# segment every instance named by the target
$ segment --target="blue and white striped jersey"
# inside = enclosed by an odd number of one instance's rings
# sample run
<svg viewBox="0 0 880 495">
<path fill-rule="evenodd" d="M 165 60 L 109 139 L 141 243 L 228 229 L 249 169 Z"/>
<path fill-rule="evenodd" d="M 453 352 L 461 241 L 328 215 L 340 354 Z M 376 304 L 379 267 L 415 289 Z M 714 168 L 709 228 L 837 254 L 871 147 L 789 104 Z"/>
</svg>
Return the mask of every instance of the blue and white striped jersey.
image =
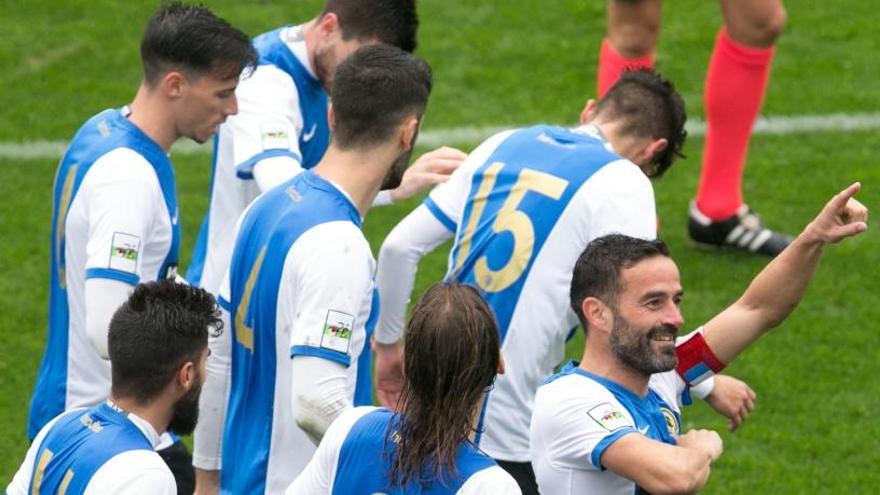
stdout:
<svg viewBox="0 0 880 495">
<path fill-rule="evenodd" d="M 312 460 L 303 472 L 287 490 L 287 495 L 307 495 L 406 494 L 513 495 L 521 493 L 514 479 L 472 444 L 464 443 L 459 447 L 456 457 L 457 477 L 448 472 L 442 483 L 436 481 L 427 486 L 412 483 L 404 487 L 390 488 L 389 476 L 391 459 L 396 449 L 394 442 L 385 441 L 392 427 L 400 422 L 400 418 L 386 408 L 358 407 L 343 414 L 331 425 Z"/>
<path fill-rule="evenodd" d="M 536 389 L 563 359 L 564 342 L 578 322 L 569 305 L 570 282 L 575 261 L 590 241 L 608 233 L 617 232 L 644 238 L 656 237 L 656 219 L 653 191 L 649 180 L 635 164 L 618 156 L 594 125 L 573 129 L 543 125 L 497 134 L 478 147 L 448 181 L 434 189 L 424 203 L 437 219 L 455 232 L 447 279 L 478 286 L 498 319 L 507 372 L 499 376 L 485 403 L 478 445 L 496 459 L 520 462 L 529 461 L 528 427 Z"/>
<path fill-rule="evenodd" d="M 374 261 L 369 246 L 360 229 L 361 219 L 355 206 L 341 190 L 320 176 L 307 171 L 264 194 L 247 210 L 240 223 L 228 278 L 228 288 L 221 289 L 220 304 L 230 313 L 233 337 L 230 393 L 223 435 L 221 485 L 222 493 L 281 493 L 305 466 L 314 451 L 313 444 L 296 424 L 291 397 L 294 381 L 311 377 L 291 377 L 291 359 L 297 356 L 315 356 L 347 366 L 349 399 L 353 398 L 359 358 L 366 341 L 365 328 L 372 304 Z"/>
<path fill-rule="evenodd" d="M 220 126 L 215 140 L 209 205 L 186 276 L 190 282 L 217 294 L 228 266 L 233 247 L 233 231 L 235 223 L 244 210 L 260 193 L 253 174 L 254 166 L 260 161 L 280 157 L 292 159 L 271 166 L 289 166 L 297 163 L 304 169 L 310 169 L 322 158 L 329 143 L 330 132 L 327 120 L 328 97 L 309 62 L 300 26 L 287 26 L 259 35 L 253 42 L 259 54 L 259 65 L 252 74 L 243 76 L 236 90 L 239 111 Z M 290 170 L 291 177 L 301 169 Z"/>
<path fill-rule="evenodd" d="M 180 236 L 173 167 L 165 151 L 126 118 L 128 109 L 106 110 L 89 119 L 77 132 L 60 163 L 55 180 L 52 232 L 49 325 L 48 340 L 31 403 L 27 435 L 32 439 L 45 424 L 64 410 L 98 404 L 110 395 L 110 363 L 100 358 L 86 336 L 85 281 L 91 278 L 106 278 L 134 285 L 141 281 L 157 280 L 176 274 Z"/>
<path fill-rule="evenodd" d="M 24 461 L 7 490 L 7 495 L 54 494 L 78 495 L 139 494 L 175 495 L 177 491 L 173 475 L 165 463 L 154 450 L 160 441 L 159 435 L 148 422 L 132 414 L 126 414 L 108 401 L 98 406 L 78 409 L 66 412 L 54 419 L 41 430 L 28 451 Z"/>
<path fill-rule="evenodd" d="M 606 449 L 622 436 L 629 434 L 642 434 L 652 439 L 674 445 L 676 436 L 681 433 L 680 405 L 691 403 L 689 393 L 674 371 L 652 375 L 647 396 L 641 397 L 615 382 L 579 369 L 577 362 L 571 362 L 559 373 L 548 379 L 537 391 L 530 433 L 532 462 L 541 493 L 572 495 L 585 493 L 620 494 L 638 493 L 633 482 L 605 469 L 601 463 L 601 458 Z"/>
</svg>

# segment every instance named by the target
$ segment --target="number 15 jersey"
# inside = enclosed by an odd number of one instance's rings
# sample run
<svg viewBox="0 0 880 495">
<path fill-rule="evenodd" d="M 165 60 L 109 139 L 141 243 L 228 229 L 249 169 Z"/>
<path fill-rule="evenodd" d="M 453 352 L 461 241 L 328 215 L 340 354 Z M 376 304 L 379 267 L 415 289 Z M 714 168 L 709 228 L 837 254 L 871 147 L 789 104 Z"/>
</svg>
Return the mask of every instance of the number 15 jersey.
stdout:
<svg viewBox="0 0 880 495">
<path fill-rule="evenodd" d="M 597 127 L 589 125 L 573 129 L 543 125 L 497 134 L 477 148 L 449 181 L 434 189 L 424 203 L 431 212 L 456 234 L 450 255 L 447 279 L 478 286 L 492 308 L 499 325 L 506 368 L 487 397 L 481 418 L 482 433 L 478 439 L 481 449 L 497 459 L 519 462 L 529 461 L 528 432 L 535 391 L 562 360 L 565 341 L 577 324 L 576 314 L 568 307 L 572 271 L 577 258 L 592 239 L 615 232 L 643 238 L 656 237 L 656 217 L 652 184 L 638 166 L 616 154 Z"/>
</svg>

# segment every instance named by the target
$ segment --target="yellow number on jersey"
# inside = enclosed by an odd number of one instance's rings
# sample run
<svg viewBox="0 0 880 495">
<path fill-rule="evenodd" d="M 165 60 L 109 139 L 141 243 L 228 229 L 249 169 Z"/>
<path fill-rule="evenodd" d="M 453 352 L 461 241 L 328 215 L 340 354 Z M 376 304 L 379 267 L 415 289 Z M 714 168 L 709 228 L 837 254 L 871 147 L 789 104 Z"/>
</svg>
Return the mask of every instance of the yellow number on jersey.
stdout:
<svg viewBox="0 0 880 495">
<path fill-rule="evenodd" d="M 550 174 L 530 169 L 523 169 L 498 213 L 492 226 L 493 233 L 500 234 L 506 231 L 513 235 L 514 245 L 512 254 L 505 265 L 497 270 L 490 269 L 485 253 L 476 261 L 474 269 L 475 280 L 479 286 L 488 292 L 499 292 L 514 284 L 522 274 L 533 255 L 535 236 L 534 224 L 527 214 L 517 209 L 528 191 L 532 191 L 555 200 L 560 198 L 568 185 L 567 181 Z M 496 162 L 486 169 L 481 185 L 473 199 L 472 214 L 464 234 L 458 258 L 457 269 L 461 267 L 469 252 L 476 228 L 485 208 L 487 199 L 497 180 L 497 176 L 504 164 L 500 162 Z"/>
<path fill-rule="evenodd" d="M 266 245 L 261 250 L 253 265 L 245 286 L 240 302 L 236 310 L 235 323 L 235 330 L 236 340 L 243 346 L 253 352 L 254 348 L 254 333 L 253 329 L 245 324 L 245 320 L 254 286 L 266 253 Z"/>
</svg>

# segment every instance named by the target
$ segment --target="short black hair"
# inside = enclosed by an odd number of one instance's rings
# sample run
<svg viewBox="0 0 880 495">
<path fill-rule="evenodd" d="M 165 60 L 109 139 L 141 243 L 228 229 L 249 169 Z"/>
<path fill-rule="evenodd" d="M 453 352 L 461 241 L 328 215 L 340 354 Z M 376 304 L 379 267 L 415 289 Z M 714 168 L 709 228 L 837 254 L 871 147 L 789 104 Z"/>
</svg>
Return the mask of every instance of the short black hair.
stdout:
<svg viewBox="0 0 880 495">
<path fill-rule="evenodd" d="M 143 35 L 140 48 L 146 84 L 152 86 L 165 74 L 171 70 L 187 71 L 198 76 L 211 73 L 222 79 L 236 78 L 244 69 L 256 67 L 258 56 L 248 36 L 202 6 L 171 2 L 160 7 L 148 22 Z"/>
<path fill-rule="evenodd" d="M 343 39 L 347 41 L 352 39 L 363 41 L 374 39 L 379 42 L 389 44 L 410 53 L 414 51 L 417 45 L 417 31 L 419 23 L 414 0 L 327 0 L 322 16 L 332 12 L 338 19 Z"/>
<path fill-rule="evenodd" d="M 661 240 L 647 240 L 619 234 L 610 234 L 595 239 L 589 243 L 576 262 L 574 267 L 570 291 L 570 304 L 585 331 L 587 331 L 587 324 L 581 308 L 584 300 L 589 297 L 595 297 L 611 307 L 616 307 L 617 298 L 623 288 L 620 279 L 622 269 L 631 267 L 645 259 L 657 256 L 670 257 L 668 246 Z"/>
<path fill-rule="evenodd" d="M 334 75 L 331 97 L 335 118 L 332 138 L 335 145 L 342 149 L 369 147 L 388 139 L 405 118 L 415 113 L 419 119 L 424 112 L 432 86 L 431 70 L 427 63 L 400 49 L 386 44 L 363 46 L 341 64 Z"/>
<path fill-rule="evenodd" d="M 218 335 L 222 328 L 219 309 L 213 296 L 203 289 L 169 280 L 139 284 L 127 300 L 113 315 L 109 328 L 108 343 L 111 368 L 113 396 L 131 398 L 144 405 L 157 397 L 171 381 L 179 368 L 188 361 L 197 362 L 206 348 L 209 331 Z"/>
<path fill-rule="evenodd" d="M 653 160 L 653 169 L 648 175 L 652 177 L 660 177 L 677 158 L 685 157 L 681 151 L 687 136 L 685 128 L 686 116 L 685 104 L 672 83 L 651 70 L 645 69 L 627 70 L 597 104 L 596 115 L 606 115 L 611 119 L 621 119 L 625 122 L 622 133 L 652 139 L 666 138 L 669 146 Z"/>
</svg>

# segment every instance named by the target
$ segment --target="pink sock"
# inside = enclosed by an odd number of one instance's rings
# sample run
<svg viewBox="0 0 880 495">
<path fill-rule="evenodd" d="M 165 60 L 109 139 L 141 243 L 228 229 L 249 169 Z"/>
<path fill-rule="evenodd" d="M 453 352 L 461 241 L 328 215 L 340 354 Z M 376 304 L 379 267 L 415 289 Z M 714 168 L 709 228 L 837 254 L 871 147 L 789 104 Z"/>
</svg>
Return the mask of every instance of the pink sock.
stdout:
<svg viewBox="0 0 880 495">
<path fill-rule="evenodd" d="M 597 82 L 597 92 L 599 99 L 603 96 L 619 78 L 625 70 L 637 68 L 653 68 L 654 64 L 654 59 L 653 52 L 643 57 L 637 58 L 624 58 L 615 50 L 607 37 L 602 41 L 599 57 L 599 64 Z"/>
<path fill-rule="evenodd" d="M 701 177 L 697 197 L 697 204 L 700 211 L 713 220 L 722 220 L 735 214 L 743 202 L 741 186 L 747 151 L 752 128 L 760 110 L 768 82 L 771 63 L 776 47 L 754 48 L 738 44 L 728 36 L 723 27 L 718 34 L 708 70 L 704 97 L 707 122 L 707 132 L 704 148 Z"/>
</svg>

